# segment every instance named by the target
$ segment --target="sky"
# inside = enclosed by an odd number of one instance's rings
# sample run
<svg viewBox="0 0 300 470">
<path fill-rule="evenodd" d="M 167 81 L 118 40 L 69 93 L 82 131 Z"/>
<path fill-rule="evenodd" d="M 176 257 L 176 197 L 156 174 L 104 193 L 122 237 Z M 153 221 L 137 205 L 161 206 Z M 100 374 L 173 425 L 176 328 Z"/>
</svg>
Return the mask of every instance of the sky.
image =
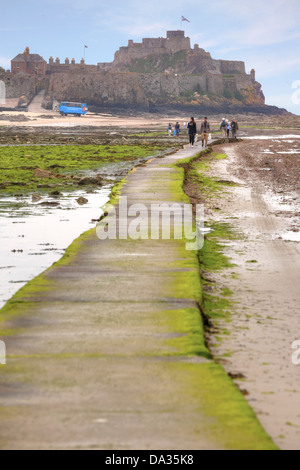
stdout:
<svg viewBox="0 0 300 470">
<path fill-rule="evenodd" d="M 29 46 L 32 53 L 38 53 L 48 61 L 50 56 L 57 57 L 64 61 L 66 57 L 80 61 L 83 56 L 85 44 L 86 63 L 93 64 L 112 61 L 116 50 L 128 44 L 128 38 L 140 43 L 143 37 L 166 37 L 166 30 L 184 29 L 191 39 L 192 47 L 195 43 L 210 52 L 214 59 L 245 60 L 247 73 L 255 67 L 257 80 L 262 84 L 267 104 L 283 107 L 300 116 L 300 0 L 240 0 L 236 2 L 227 2 L 223 0 L 210 0 L 210 2 L 184 2 L 180 0 L 165 1 L 157 0 L 144 1 L 138 0 L 12 0 L 8 2 L 0 1 L 0 66 L 9 69 L 10 60 Z M 181 22 L 181 15 L 185 16 L 191 23 Z"/>
</svg>

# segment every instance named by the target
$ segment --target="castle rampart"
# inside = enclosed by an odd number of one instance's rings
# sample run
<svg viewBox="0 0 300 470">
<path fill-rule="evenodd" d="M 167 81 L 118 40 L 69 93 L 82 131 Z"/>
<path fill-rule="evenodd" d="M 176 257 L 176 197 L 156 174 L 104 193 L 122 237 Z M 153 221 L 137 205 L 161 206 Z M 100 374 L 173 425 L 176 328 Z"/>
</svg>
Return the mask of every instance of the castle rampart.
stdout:
<svg viewBox="0 0 300 470">
<path fill-rule="evenodd" d="M 167 31 L 167 38 L 144 38 L 141 43 L 134 43 L 133 40 L 129 40 L 127 47 L 121 47 L 115 54 L 114 63 L 113 61 L 114 66 L 118 66 L 128 64 L 136 59 L 144 58 L 150 55 L 175 54 L 175 53 L 183 50 L 187 51 L 191 49 L 190 38 L 186 38 L 183 31 Z"/>
<path fill-rule="evenodd" d="M 264 98 L 260 84 L 256 82 L 255 71 L 251 70 L 250 74 L 246 74 L 245 63 L 241 61 L 216 60 L 206 51 L 197 44 L 191 49 L 190 38 L 186 37 L 184 31 L 167 31 L 166 37 L 145 38 L 139 43 L 129 40 L 127 47 L 122 47 L 117 51 L 113 62 L 94 65 L 87 65 L 83 59 L 77 64 L 74 58 L 62 60 L 50 57 L 48 64 L 40 55 L 31 54 L 28 47 L 12 61 L 12 73 L 3 77 L 8 97 L 16 97 L 24 94 L 30 98 L 41 89 L 45 89 L 45 96 L 50 104 L 53 99 L 83 100 L 95 105 L 116 106 L 114 105 L 131 106 L 135 105 L 147 108 L 150 102 L 158 104 L 184 102 L 190 103 L 224 100 L 233 100 L 253 104 L 264 104 Z"/>
</svg>

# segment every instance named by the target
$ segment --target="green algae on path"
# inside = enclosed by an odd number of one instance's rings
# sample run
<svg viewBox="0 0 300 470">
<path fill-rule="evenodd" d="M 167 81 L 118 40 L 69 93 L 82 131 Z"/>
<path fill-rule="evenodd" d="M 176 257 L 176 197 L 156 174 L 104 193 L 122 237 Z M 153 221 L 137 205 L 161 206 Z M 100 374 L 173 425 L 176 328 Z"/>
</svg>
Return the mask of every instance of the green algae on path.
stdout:
<svg viewBox="0 0 300 470">
<path fill-rule="evenodd" d="M 218 293 L 218 286 L 211 279 L 207 279 L 210 273 L 218 272 L 235 267 L 224 253 L 224 243 L 229 241 L 238 239 L 239 235 L 234 230 L 230 224 L 222 222 L 217 223 L 208 221 L 206 225 L 210 230 L 204 237 L 204 245 L 198 254 L 201 273 L 201 279 L 204 289 L 201 305 L 208 324 L 210 319 L 224 317 L 230 320 L 230 314 L 231 302 L 229 298 L 232 293 L 222 290 Z M 204 155 L 185 163 L 185 183 L 184 188 L 187 193 L 200 202 L 209 205 L 212 209 L 218 198 L 224 193 L 226 186 L 233 184 L 231 182 L 221 181 L 207 175 L 210 169 L 210 164 L 215 160 L 222 160 L 228 157 L 222 154 L 215 154 L 212 149 L 208 149 Z"/>
<path fill-rule="evenodd" d="M 202 320 L 198 306 L 202 296 L 197 252 L 185 251 L 185 240 L 112 240 L 98 241 L 93 229 L 74 242 L 60 262 L 20 290 L 1 312 L 1 326 L 13 334 L 4 338 L 8 351 L 8 364 L 4 374 L 0 375 L 0 388 L 2 396 L 0 441 L 1 448 L 58 448 L 183 449 L 225 448 L 230 449 L 275 449 L 274 444 L 263 430 L 243 396 L 228 377 L 221 366 L 213 362 L 205 343 Z M 188 201 L 183 191 L 184 170 L 169 166 L 175 160 L 173 156 L 159 161 L 154 160 L 145 167 L 138 168 L 128 176 L 121 189 L 121 194 L 128 196 L 129 202 Z M 105 430 L 99 429 L 99 419 L 105 420 Z M 188 152 L 181 152 L 175 156 L 179 160 Z"/>
</svg>

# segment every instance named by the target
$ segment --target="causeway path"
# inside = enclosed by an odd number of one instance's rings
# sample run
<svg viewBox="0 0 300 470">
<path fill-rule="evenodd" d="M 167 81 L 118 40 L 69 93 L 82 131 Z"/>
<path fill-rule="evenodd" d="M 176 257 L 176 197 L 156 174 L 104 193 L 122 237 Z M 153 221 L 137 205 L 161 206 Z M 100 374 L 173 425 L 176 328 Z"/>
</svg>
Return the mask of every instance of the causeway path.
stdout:
<svg viewBox="0 0 300 470">
<path fill-rule="evenodd" d="M 220 365 L 214 362 L 204 344 L 202 321 L 199 309 L 201 286 L 197 253 L 185 250 L 185 240 L 99 240 L 94 229 L 75 242 L 62 260 L 26 286 L 0 312 L 0 338 L 5 341 L 7 349 L 7 365 L 0 365 L 0 449 L 104 449 L 108 450 L 167 449 L 185 450 L 194 449 L 274 449 L 274 444 L 264 431 L 244 398 Z M 128 197 L 128 204 L 141 204 L 188 202 L 182 190 L 183 170 L 172 165 L 199 152 L 201 147 L 183 150 L 169 156 L 152 160 L 129 174 L 120 194 Z"/>
</svg>

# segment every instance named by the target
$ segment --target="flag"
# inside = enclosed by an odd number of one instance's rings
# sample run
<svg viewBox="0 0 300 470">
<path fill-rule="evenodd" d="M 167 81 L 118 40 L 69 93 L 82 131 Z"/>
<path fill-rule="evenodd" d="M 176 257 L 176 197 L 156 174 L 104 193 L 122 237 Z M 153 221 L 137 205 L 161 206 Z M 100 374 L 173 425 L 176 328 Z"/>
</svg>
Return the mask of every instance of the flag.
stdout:
<svg viewBox="0 0 300 470">
<path fill-rule="evenodd" d="M 191 23 L 190 22 L 187 18 L 186 19 L 183 15 L 181 18 L 182 23 L 184 21 Z"/>
</svg>

